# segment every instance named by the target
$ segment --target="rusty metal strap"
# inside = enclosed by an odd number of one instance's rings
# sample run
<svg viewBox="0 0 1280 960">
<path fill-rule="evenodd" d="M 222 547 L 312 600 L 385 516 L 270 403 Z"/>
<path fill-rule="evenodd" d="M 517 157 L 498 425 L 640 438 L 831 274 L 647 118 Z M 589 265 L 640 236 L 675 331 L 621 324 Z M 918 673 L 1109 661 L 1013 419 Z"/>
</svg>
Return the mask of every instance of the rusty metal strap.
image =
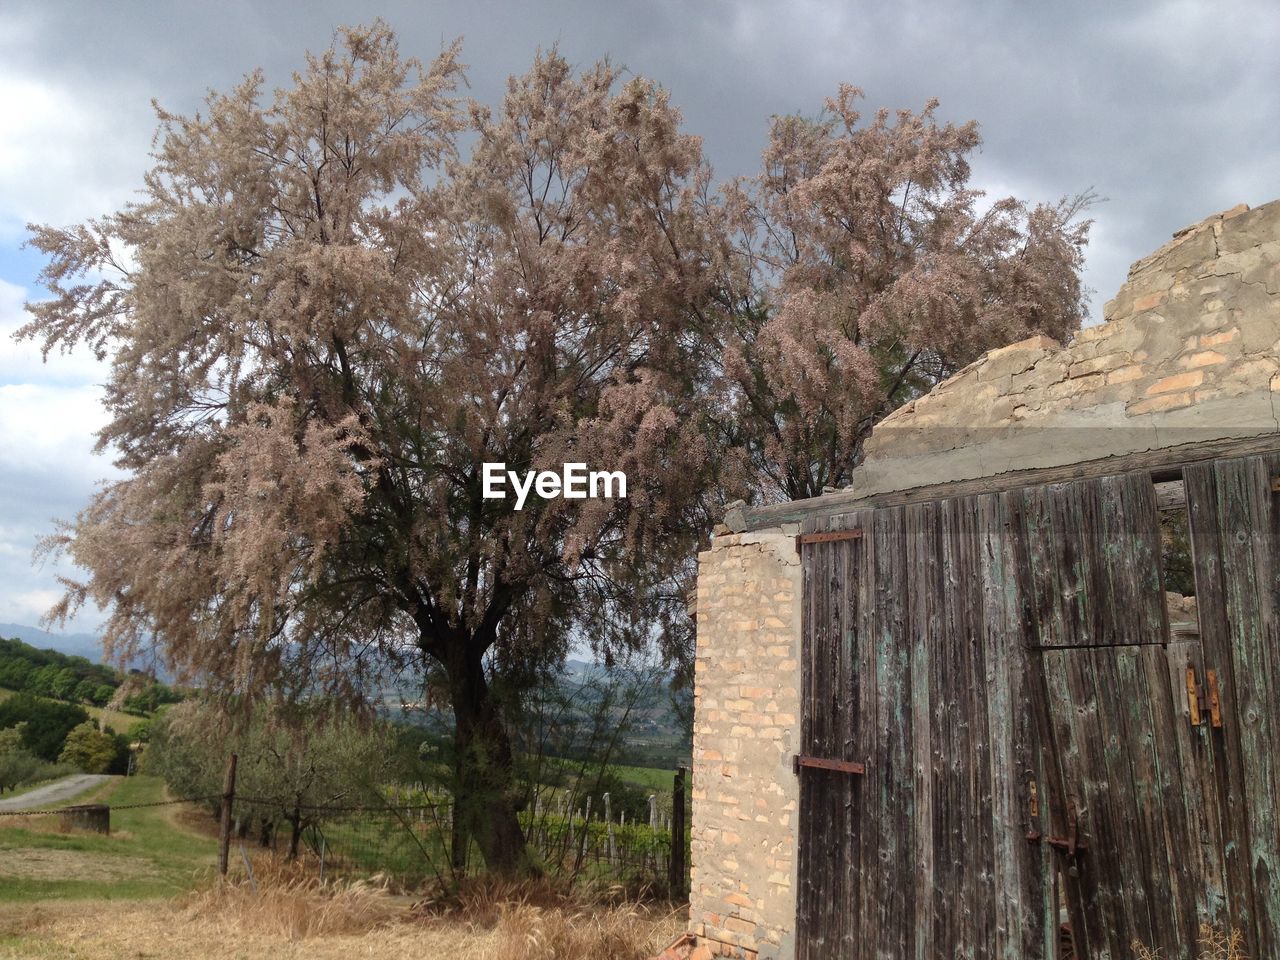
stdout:
<svg viewBox="0 0 1280 960">
<path fill-rule="evenodd" d="M 862 762 L 854 761 L 845 761 L 808 756 L 796 755 L 793 759 L 793 769 L 797 776 L 802 767 L 840 772 L 859 775 L 865 773 L 865 766 Z"/>
<path fill-rule="evenodd" d="M 855 528 L 846 530 L 817 533 L 801 534 L 796 537 L 796 546 L 798 553 L 805 544 L 825 543 L 857 539 L 863 538 L 863 530 Z"/>
</svg>

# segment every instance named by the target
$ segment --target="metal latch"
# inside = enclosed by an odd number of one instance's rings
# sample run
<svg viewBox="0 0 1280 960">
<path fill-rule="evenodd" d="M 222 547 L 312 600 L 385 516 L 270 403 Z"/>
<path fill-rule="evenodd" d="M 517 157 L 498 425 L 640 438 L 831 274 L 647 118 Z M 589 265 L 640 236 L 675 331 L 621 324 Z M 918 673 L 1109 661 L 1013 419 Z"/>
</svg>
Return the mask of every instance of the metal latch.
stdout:
<svg viewBox="0 0 1280 960">
<path fill-rule="evenodd" d="M 1203 691 L 1198 683 L 1194 667 L 1187 666 L 1185 675 L 1186 688 L 1188 699 L 1190 725 L 1194 727 L 1201 725 L 1202 721 L 1200 710 L 1200 702 L 1203 697 Z"/>
<path fill-rule="evenodd" d="M 1032 830 L 1027 833 L 1026 838 L 1028 842 L 1034 844 L 1043 842 L 1067 855 L 1071 862 L 1068 869 L 1069 875 L 1074 878 L 1079 876 L 1078 860 L 1087 849 L 1087 845 L 1080 839 L 1078 820 L 1073 806 L 1068 805 L 1068 833 L 1067 837 L 1044 836 L 1038 831 Z"/>
</svg>

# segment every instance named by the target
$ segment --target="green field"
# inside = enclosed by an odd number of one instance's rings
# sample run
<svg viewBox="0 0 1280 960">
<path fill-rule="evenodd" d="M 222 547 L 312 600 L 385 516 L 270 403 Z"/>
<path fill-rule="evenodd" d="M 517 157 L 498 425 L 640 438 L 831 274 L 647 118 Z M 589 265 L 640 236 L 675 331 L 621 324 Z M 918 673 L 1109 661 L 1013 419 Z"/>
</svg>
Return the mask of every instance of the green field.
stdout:
<svg viewBox="0 0 1280 960">
<path fill-rule="evenodd" d="M 657 793 L 663 792 L 669 793 L 673 790 L 674 770 L 657 768 L 616 765 L 610 768 L 624 781 L 638 785 Z"/>
<path fill-rule="evenodd" d="M 175 820 L 176 806 L 118 809 L 127 804 L 147 803 L 164 799 L 164 785 L 157 777 L 137 776 L 113 781 L 91 795 L 77 797 L 75 802 L 109 801 L 113 807 L 110 837 L 84 832 L 58 832 L 56 817 L 24 818 L 0 817 L 0 902 L 81 899 L 132 899 L 168 897 L 192 887 L 202 875 L 207 876 L 214 866 L 217 843 L 182 826 Z"/>
</svg>

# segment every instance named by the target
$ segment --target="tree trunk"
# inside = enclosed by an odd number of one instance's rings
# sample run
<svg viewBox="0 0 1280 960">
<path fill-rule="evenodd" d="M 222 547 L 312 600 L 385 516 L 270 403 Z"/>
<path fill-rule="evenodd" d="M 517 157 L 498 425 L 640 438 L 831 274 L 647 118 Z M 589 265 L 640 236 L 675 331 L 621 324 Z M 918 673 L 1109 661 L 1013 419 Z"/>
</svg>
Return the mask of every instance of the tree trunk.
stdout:
<svg viewBox="0 0 1280 960">
<path fill-rule="evenodd" d="M 475 839 L 489 870 L 502 875 L 526 875 L 539 872 L 530 857 L 518 816 L 518 792 L 515 785 L 511 742 L 484 674 L 481 651 L 487 646 L 473 640 L 444 664 L 449 680 L 455 720 L 455 821 L 455 843 Z M 462 862 L 464 850 L 455 851 L 455 862 Z"/>
</svg>

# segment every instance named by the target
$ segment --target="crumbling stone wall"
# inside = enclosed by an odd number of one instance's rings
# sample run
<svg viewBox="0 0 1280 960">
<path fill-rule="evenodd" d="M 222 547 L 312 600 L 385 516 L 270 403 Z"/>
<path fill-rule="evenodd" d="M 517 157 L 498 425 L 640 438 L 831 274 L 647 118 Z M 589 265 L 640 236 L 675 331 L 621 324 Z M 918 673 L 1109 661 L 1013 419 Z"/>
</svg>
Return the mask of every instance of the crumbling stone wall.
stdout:
<svg viewBox="0 0 1280 960">
<path fill-rule="evenodd" d="M 1132 266 L 1127 282 L 1105 309 L 1106 323 L 1081 330 L 1065 348 L 1047 337 L 1036 337 L 990 352 L 924 396 L 900 408 L 877 426 L 865 447 L 866 458 L 850 485 L 856 493 L 866 495 L 953 480 L 988 476 L 1009 470 L 1062 465 L 1207 439 L 1275 431 L 1280 427 L 1280 200 L 1255 209 L 1239 206 L 1179 232 L 1170 243 Z"/>
<path fill-rule="evenodd" d="M 699 937 L 701 956 L 732 956 L 763 960 L 791 957 L 795 916 L 797 781 L 790 764 L 799 744 L 800 561 L 795 548 L 795 530 L 717 536 L 711 549 L 700 555 L 697 600 L 698 637 L 695 670 L 695 728 L 693 741 L 691 931 Z"/>
</svg>

